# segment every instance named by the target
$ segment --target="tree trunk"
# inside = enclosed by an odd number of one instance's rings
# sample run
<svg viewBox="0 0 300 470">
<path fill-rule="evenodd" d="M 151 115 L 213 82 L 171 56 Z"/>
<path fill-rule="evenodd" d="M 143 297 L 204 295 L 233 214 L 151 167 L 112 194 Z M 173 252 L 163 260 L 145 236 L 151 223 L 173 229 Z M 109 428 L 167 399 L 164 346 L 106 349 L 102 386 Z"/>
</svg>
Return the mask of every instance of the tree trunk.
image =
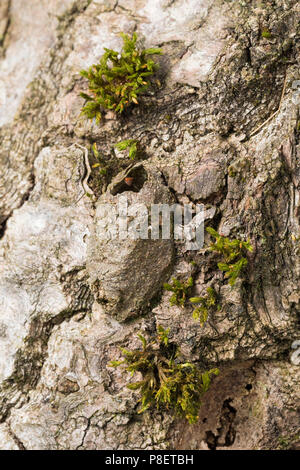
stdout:
<svg viewBox="0 0 300 470">
<path fill-rule="evenodd" d="M 90 0 L 1 0 L 0 11 L 0 438 L 0 449 L 275 449 L 299 447 L 299 402 L 300 220 L 300 148 L 299 3 L 295 0 Z M 138 332 L 151 339 L 158 325 L 170 329 L 170 341 L 179 345 L 185 358 L 204 369 L 218 367 L 220 371 L 203 399 L 197 424 L 193 425 L 163 408 L 137 414 L 139 393 L 127 389 L 129 374 L 108 366 L 111 360 L 121 357 L 120 347 L 139 348 Z M 203 204 L 206 224 L 230 239 L 249 240 L 253 248 L 246 268 L 233 287 L 218 268 L 219 255 L 209 250 L 210 236 L 206 233 L 202 250 L 190 250 L 179 240 L 103 240 L 97 231 L 105 219 L 101 211 L 104 203 L 117 206 L 121 194 L 128 196 L 129 204 Z M 106 112 L 99 126 L 79 115 L 84 102 L 78 93 L 86 88 L 86 80 L 78 73 L 99 60 L 105 47 L 120 50 L 123 44 L 119 33 L 137 31 L 140 47 L 162 47 L 163 53 L 153 87 L 122 115 Z M 208 286 L 216 289 L 219 305 L 203 326 L 192 318 L 192 305 L 170 306 L 170 294 L 162 285 L 174 277 L 184 281 L 191 276 L 195 279 L 191 296 L 204 295 Z M 138 139 L 140 152 L 135 163 L 113 146 L 124 139 Z M 105 174 L 92 167 L 96 160 L 89 148 L 96 142 Z"/>
</svg>

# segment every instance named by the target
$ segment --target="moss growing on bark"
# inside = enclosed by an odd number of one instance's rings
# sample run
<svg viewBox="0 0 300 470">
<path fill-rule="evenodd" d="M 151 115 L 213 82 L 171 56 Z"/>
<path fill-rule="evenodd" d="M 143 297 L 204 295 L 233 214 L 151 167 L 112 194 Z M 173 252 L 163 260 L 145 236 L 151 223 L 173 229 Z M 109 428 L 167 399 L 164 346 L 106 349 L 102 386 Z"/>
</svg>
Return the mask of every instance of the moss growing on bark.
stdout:
<svg viewBox="0 0 300 470">
<path fill-rule="evenodd" d="M 206 288 L 207 295 L 200 297 L 193 297 L 189 299 L 192 304 L 199 305 L 194 309 L 193 314 L 193 318 L 196 320 L 200 319 L 200 325 L 203 326 L 206 322 L 208 318 L 208 314 L 220 309 L 220 305 L 217 302 L 217 292 L 211 287 Z"/>
<path fill-rule="evenodd" d="M 140 50 L 137 46 L 137 36 L 135 32 L 131 37 L 121 32 L 123 40 L 123 48 L 120 53 L 111 49 L 105 48 L 105 52 L 98 64 L 94 64 L 87 70 L 82 70 L 81 75 L 88 80 L 88 93 L 81 92 L 81 96 L 86 100 L 86 104 L 82 107 L 82 114 L 91 119 L 95 119 L 99 123 L 101 119 L 101 114 L 102 110 L 112 110 L 117 113 L 121 113 L 133 103 L 138 105 L 138 96 L 145 92 L 148 88 L 150 84 L 150 79 L 157 69 L 159 65 L 153 61 L 152 56 L 162 54 L 161 49 L 155 48 Z"/>
<path fill-rule="evenodd" d="M 219 234 L 217 231 L 208 226 L 207 231 L 211 236 L 215 238 L 215 242 L 211 243 L 210 250 L 219 253 L 223 258 L 222 262 L 218 262 L 218 267 L 221 271 L 225 272 L 225 277 L 229 278 L 229 283 L 232 287 L 240 275 L 243 269 L 247 266 L 248 262 L 245 256 L 247 251 L 253 251 L 253 248 L 248 240 L 246 242 L 236 239 L 232 240 Z"/>
<path fill-rule="evenodd" d="M 129 149 L 129 153 L 128 155 L 131 160 L 133 160 L 136 158 L 138 151 L 138 141 L 134 139 L 128 139 L 115 144 L 115 148 L 120 151 L 125 151 L 123 150 Z"/>
<path fill-rule="evenodd" d="M 156 339 L 149 342 L 140 334 L 139 338 L 142 344 L 142 349 L 137 349 L 132 351 L 122 348 L 124 359 L 119 361 L 111 361 L 110 367 L 117 367 L 122 366 L 125 370 L 133 375 L 139 372 L 142 376 L 142 380 L 128 384 L 127 387 L 132 390 L 139 390 L 141 395 L 140 401 L 141 405 L 139 412 L 143 412 L 154 405 L 159 409 L 172 410 L 177 414 L 186 418 L 190 424 L 197 422 L 202 397 L 209 388 L 211 380 L 211 376 L 219 373 L 219 369 L 213 369 L 206 371 L 202 371 L 194 364 L 190 362 L 185 362 L 177 345 L 169 342 L 169 329 L 165 330 L 159 325 Z"/>
<path fill-rule="evenodd" d="M 165 290 L 173 292 L 172 296 L 170 298 L 170 302 L 171 306 L 179 306 L 184 307 L 188 293 L 189 293 L 190 289 L 193 285 L 193 279 L 194 278 L 190 277 L 186 280 L 188 281 L 183 282 L 175 278 L 172 279 L 172 284 L 166 283 L 164 284 L 164 288 Z"/>
</svg>

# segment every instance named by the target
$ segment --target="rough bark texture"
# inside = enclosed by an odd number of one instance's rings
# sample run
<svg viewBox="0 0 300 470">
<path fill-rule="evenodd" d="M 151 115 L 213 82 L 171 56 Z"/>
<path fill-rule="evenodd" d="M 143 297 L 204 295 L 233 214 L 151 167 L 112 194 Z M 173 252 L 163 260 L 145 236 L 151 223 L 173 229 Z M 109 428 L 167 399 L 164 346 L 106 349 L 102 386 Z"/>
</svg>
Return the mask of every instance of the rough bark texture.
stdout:
<svg viewBox="0 0 300 470">
<path fill-rule="evenodd" d="M 299 77 L 300 4 L 295 0 L 62 0 L 0 0 L 0 257 L 0 449 L 263 449 L 296 448 L 299 435 L 299 361 L 290 346 L 299 338 L 300 285 L 299 232 L 300 206 L 300 146 L 299 95 L 294 85 Z M 96 228 L 101 201 L 113 202 L 124 189 L 122 181 L 132 171 L 139 186 L 127 193 L 131 202 L 195 202 L 205 204 L 208 222 L 226 236 L 250 239 L 254 247 L 245 276 L 231 289 L 216 266 L 216 256 L 205 247 L 199 252 L 186 252 L 184 244 L 172 241 L 131 241 L 105 242 L 98 237 Z M 203 366 L 218 366 L 221 372 L 204 398 L 198 423 L 192 426 L 165 411 L 137 414 L 138 394 L 126 389 L 127 375 L 108 367 L 109 361 L 119 356 L 119 346 L 137 347 L 136 332 L 152 335 L 157 324 L 170 328 L 171 340 L 178 343 L 187 358 Z M 158 76 L 162 86 L 144 96 L 138 105 L 118 119 L 109 112 L 99 127 L 78 117 L 83 101 L 78 94 L 85 84 L 78 72 L 100 59 L 104 47 L 121 48 L 120 32 L 136 32 L 145 45 L 163 47 Z M 202 328 L 192 318 L 190 308 L 170 307 L 168 292 L 162 292 L 162 284 L 172 276 L 187 278 L 193 270 L 196 294 L 213 285 L 220 295 L 222 308 Z M 83 183 L 87 170 L 82 148 L 96 142 L 109 172 L 102 180 L 93 175 L 88 181 L 96 195 L 94 200 L 86 195 Z M 138 138 L 144 151 L 143 160 L 133 169 L 126 157 L 114 152 L 113 145 L 124 138 Z"/>
</svg>

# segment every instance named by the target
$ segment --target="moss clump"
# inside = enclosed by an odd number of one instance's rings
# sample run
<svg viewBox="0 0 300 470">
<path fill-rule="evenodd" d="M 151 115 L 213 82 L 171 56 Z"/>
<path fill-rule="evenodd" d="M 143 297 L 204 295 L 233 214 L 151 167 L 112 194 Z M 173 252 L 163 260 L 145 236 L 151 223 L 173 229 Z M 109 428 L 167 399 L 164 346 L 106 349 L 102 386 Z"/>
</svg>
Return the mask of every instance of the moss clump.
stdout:
<svg viewBox="0 0 300 470">
<path fill-rule="evenodd" d="M 138 141 L 134 139 L 128 139 L 115 144 L 115 148 L 116 148 L 120 151 L 125 151 L 123 150 L 129 149 L 129 158 L 133 160 L 136 158 L 138 151 Z"/>
<path fill-rule="evenodd" d="M 159 409 L 172 409 L 178 414 L 185 417 L 190 424 L 197 422 L 199 409 L 201 405 L 201 398 L 208 389 L 211 381 L 211 376 L 219 373 L 219 369 L 212 369 L 208 371 L 201 372 L 195 364 L 188 362 L 184 362 L 180 355 L 180 351 L 178 347 L 169 341 L 169 329 L 165 330 L 159 325 L 157 337 L 154 341 L 149 342 L 141 335 L 138 336 L 142 344 L 142 349 L 130 351 L 126 349 L 121 348 L 125 360 L 111 362 L 109 366 L 114 367 L 124 366 L 122 367 L 133 375 L 137 372 L 141 373 L 142 380 L 126 385 L 130 390 L 139 390 L 141 394 L 140 402 L 141 402 L 139 413 L 143 412 L 152 406 L 156 406 Z"/>
<path fill-rule="evenodd" d="M 107 169 L 102 161 L 100 154 L 97 148 L 97 144 L 95 143 L 94 143 L 91 148 L 94 156 L 98 162 L 92 165 L 92 168 L 97 168 L 99 172 L 99 175 L 102 176 L 106 175 L 107 171 Z"/>
<path fill-rule="evenodd" d="M 284 450 L 289 450 L 292 446 L 292 445 L 300 440 L 300 434 L 297 434 L 293 436 L 281 436 L 278 438 L 278 442 L 279 446 L 278 445 L 277 449 Z"/>
<path fill-rule="evenodd" d="M 272 38 L 272 34 L 268 29 L 264 29 L 261 34 L 262 37 L 268 39 Z"/>
<path fill-rule="evenodd" d="M 203 297 L 193 297 L 189 299 L 192 304 L 200 304 L 193 310 L 193 318 L 196 320 L 200 319 L 200 325 L 202 326 L 206 323 L 209 313 L 213 313 L 216 310 L 220 310 L 220 306 L 217 302 L 217 292 L 211 287 L 206 288 L 207 295 Z"/>
<path fill-rule="evenodd" d="M 82 114 L 91 119 L 95 119 L 99 123 L 101 119 L 101 110 L 112 110 L 116 112 L 121 113 L 133 103 L 138 104 L 138 96 L 146 91 L 150 84 L 149 78 L 157 71 L 158 66 L 151 58 L 151 56 L 161 54 L 161 49 L 154 48 L 142 50 L 137 49 L 137 36 L 135 32 L 130 38 L 127 34 L 122 33 L 123 43 L 123 48 L 121 53 L 110 49 L 105 48 L 105 52 L 98 64 L 94 64 L 87 70 L 82 70 L 80 74 L 89 81 L 89 93 L 81 93 L 81 95 L 87 102 L 82 109 Z"/>
<path fill-rule="evenodd" d="M 181 281 L 175 278 L 172 279 L 172 284 L 166 283 L 164 283 L 164 288 L 165 290 L 173 292 L 173 294 L 170 298 L 170 302 L 171 306 L 179 306 L 184 307 L 186 300 L 188 294 L 190 289 L 193 285 L 193 279 L 194 278 L 190 277 L 185 282 L 181 282 Z"/>
<path fill-rule="evenodd" d="M 245 242 L 237 239 L 231 240 L 219 234 L 217 231 L 208 226 L 207 231 L 216 241 L 210 245 L 210 250 L 218 253 L 223 256 L 223 261 L 218 263 L 218 268 L 222 271 L 226 273 L 225 276 L 229 279 L 229 283 L 232 287 L 240 275 L 242 270 L 247 266 L 248 262 L 244 255 L 248 251 L 253 251 L 253 247 L 251 245 L 249 241 Z"/>
</svg>

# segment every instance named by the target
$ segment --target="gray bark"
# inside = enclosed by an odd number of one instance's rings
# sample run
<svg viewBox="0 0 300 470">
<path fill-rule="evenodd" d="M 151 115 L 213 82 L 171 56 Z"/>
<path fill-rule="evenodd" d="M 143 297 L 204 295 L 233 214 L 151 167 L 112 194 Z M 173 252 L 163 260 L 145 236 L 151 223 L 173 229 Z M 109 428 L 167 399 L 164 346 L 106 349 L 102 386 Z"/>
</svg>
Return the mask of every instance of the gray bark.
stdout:
<svg viewBox="0 0 300 470">
<path fill-rule="evenodd" d="M 0 331 L 0 449 L 272 449 L 297 447 L 299 439 L 299 364 L 292 344 L 299 338 L 300 284 L 300 180 L 299 59 L 299 3 L 295 0 L 187 0 L 31 0 L 2 0 L 0 8 Z M 203 250 L 189 253 L 177 240 L 105 242 L 97 237 L 98 207 L 103 202 L 115 203 L 127 174 L 133 174 L 138 184 L 137 191 L 127 191 L 131 203 L 203 203 L 208 213 L 206 225 L 211 224 L 227 237 L 250 239 L 254 248 L 244 277 L 231 288 L 217 268 L 215 255 L 207 249 L 207 236 Z M 137 414 L 138 394 L 126 389 L 128 375 L 107 365 L 120 354 L 118 346 L 138 347 L 137 332 L 152 336 L 157 324 L 170 329 L 170 339 L 178 344 L 186 357 L 204 367 L 219 367 L 220 373 L 203 399 L 198 423 L 192 426 L 168 412 L 154 411 Z M 99 127 L 81 117 L 83 80 L 78 72 L 100 59 L 104 47 L 120 49 L 123 44 L 118 33 L 136 31 L 145 47 L 163 47 L 158 76 L 162 86 L 144 96 L 138 105 L 119 118 L 108 112 Z M 190 308 L 170 307 L 170 293 L 162 291 L 162 284 L 174 276 L 184 279 L 194 274 L 196 295 L 212 285 L 220 295 L 222 308 L 202 328 L 193 320 Z M 84 149 L 95 141 L 109 171 L 101 180 L 94 170 L 88 182 L 95 197 L 87 197 L 84 184 L 87 168 Z M 113 151 L 113 144 L 127 138 L 139 139 L 144 158 L 133 169 L 125 155 Z M 271 31 L 271 37 L 264 37 L 262 31 Z"/>
</svg>

